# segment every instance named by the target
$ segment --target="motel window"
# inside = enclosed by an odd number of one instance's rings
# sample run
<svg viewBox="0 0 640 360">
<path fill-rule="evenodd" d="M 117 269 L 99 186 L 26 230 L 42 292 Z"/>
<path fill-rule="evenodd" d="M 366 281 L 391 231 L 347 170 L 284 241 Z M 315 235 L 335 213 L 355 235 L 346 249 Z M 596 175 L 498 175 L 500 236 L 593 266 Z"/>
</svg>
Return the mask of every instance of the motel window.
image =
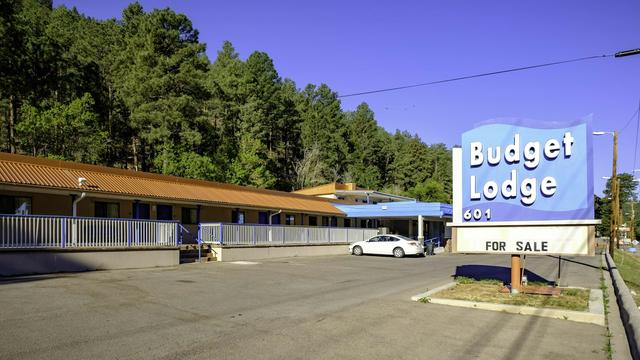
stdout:
<svg viewBox="0 0 640 360">
<path fill-rule="evenodd" d="M 258 216 L 258 220 L 259 224 L 268 224 L 269 222 L 268 216 L 269 216 L 268 212 L 264 211 L 263 212 L 259 212 Z"/>
<path fill-rule="evenodd" d="M 276 225 L 280 225 L 281 223 L 281 215 L 279 214 L 275 215 L 274 214 L 271 218 L 271 224 Z"/>
<path fill-rule="evenodd" d="M 95 217 L 106 218 L 120 218 L 119 209 L 119 203 L 106 202 L 102 202 L 96 201 L 94 205 Z"/>
<path fill-rule="evenodd" d="M 183 224 L 197 224 L 197 209 L 195 208 L 189 208 L 183 207 L 181 210 L 181 219 Z"/>
<path fill-rule="evenodd" d="M 132 205 L 132 210 L 133 218 L 136 219 L 150 219 L 150 205 L 148 204 L 138 202 L 134 202 Z"/>
<path fill-rule="evenodd" d="M 347 228 L 351 227 L 351 219 L 347 218 L 345 218 L 344 221 L 344 227 Z"/>
<path fill-rule="evenodd" d="M 173 211 L 172 206 L 168 205 L 157 205 L 157 220 L 173 220 Z"/>
<path fill-rule="evenodd" d="M 329 217 L 325 216 L 323 216 L 322 219 L 322 226 L 326 226 L 325 227 L 329 226 Z"/>
<path fill-rule="evenodd" d="M 331 217 L 330 226 L 333 227 L 337 227 L 338 225 L 338 221 L 337 217 L 333 216 Z"/>
<path fill-rule="evenodd" d="M 309 216 L 308 219 L 309 226 L 317 226 L 317 217 L 315 216 Z"/>
<path fill-rule="evenodd" d="M 245 222 L 245 215 L 244 211 L 234 210 L 232 212 L 232 223 L 240 224 L 244 224 Z"/>
<path fill-rule="evenodd" d="M 0 214 L 11 214 L 26 215 L 31 214 L 31 198 L 27 197 L 1 196 L 0 197 Z"/>
<path fill-rule="evenodd" d="M 295 225 L 295 215 L 286 215 L 285 224 L 288 225 Z"/>
</svg>

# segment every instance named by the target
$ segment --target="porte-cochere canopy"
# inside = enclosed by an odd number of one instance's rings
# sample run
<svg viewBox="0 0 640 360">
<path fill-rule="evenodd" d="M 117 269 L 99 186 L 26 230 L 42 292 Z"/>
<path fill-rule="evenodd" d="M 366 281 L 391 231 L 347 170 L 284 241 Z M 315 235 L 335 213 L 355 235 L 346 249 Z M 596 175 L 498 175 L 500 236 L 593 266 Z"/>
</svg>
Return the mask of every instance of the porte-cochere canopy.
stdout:
<svg viewBox="0 0 640 360">
<path fill-rule="evenodd" d="M 450 204 L 434 202 L 404 201 L 399 202 L 395 202 L 361 205 L 332 204 L 337 208 L 346 214 L 347 217 L 354 218 L 404 218 L 422 216 L 426 218 L 452 218 L 452 207 Z"/>
</svg>

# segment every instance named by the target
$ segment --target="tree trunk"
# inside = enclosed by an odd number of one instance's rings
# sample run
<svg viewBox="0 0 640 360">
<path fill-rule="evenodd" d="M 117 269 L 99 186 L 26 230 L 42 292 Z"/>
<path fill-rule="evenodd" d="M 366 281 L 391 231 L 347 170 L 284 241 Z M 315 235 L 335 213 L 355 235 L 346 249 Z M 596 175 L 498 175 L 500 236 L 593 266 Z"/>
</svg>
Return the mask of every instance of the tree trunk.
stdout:
<svg viewBox="0 0 640 360">
<path fill-rule="evenodd" d="M 138 165 L 137 143 L 137 138 L 135 137 L 136 136 L 132 137 L 132 150 L 133 154 L 134 170 L 137 171 L 139 170 Z"/>
<path fill-rule="evenodd" d="M 112 98 L 112 88 L 110 83 L 108 86 L 108 114 L 107 112 L 108 118 L 109 138 L 113 140 L 112 125 L 112 107 L 113 103 Z"/>
<path fill-rule="evenodd" d="M 107 110 L 108 136 L 107 148 L 106 165 L 109 166 L 114 166 L 115 163 L 118 162 L 114 144 L 115 140 L 113 133 L 113 127 L 112 123 L 113 113 L 112 106 L 113 108 L 112 93 L 112 87 L 110 83 L 108 85 L 108 95 Z M 127 161 L 124 161 L 125 165 L 126 166 Z"/>
<path fill-rule="evenodd" d="M 9 100 L 9 110 L 8 123 L 9 141 L 10 153 L 16 153 L 15 142 L 15 132 L 14 134 L 15 129 L 16 107 L 16 100 L 14 95 L 10 95 Z"/>
</svg>

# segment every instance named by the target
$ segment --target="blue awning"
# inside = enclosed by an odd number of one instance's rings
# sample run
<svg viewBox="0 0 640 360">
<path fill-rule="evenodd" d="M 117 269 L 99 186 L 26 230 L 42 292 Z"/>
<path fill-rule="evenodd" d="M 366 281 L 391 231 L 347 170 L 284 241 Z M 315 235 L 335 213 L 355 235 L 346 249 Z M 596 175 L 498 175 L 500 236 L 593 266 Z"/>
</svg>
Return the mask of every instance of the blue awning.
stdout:
<svg viewBox="0 0 640 360">
<path fill-rule="evenodd" d="M 452 206 L 446 203 L 410 201 L 403 201 L 401 202 L 393 202 L 373 204 L 353 205 L 338 204 L 334 203 L 333 205 L 340 210 L 345 213 L 347 217 L 360 218 L 389 218 L 416 217 L 420 215 L 431 218 L 452 218 Z"/>
</svg>

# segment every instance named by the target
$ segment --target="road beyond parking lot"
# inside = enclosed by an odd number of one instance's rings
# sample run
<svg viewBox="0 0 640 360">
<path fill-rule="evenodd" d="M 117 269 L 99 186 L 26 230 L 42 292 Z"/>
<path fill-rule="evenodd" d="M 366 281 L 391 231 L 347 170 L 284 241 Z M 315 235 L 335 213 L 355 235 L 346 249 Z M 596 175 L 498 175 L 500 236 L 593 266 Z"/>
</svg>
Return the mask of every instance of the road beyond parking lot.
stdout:
<svg viewBox="0 0 640 360">
<path fill-rule="evenodd" d="M 21 278 L 0 279 L 0 359 L 392 359 L 605 359 L 605 328 L 584 323 L 412 302 L 410 296 L 451 281 L 457 267 L 464 265 L 484 265 L 458 268 L 492 271 L 509 265 L 509 256 L 443 255 L 425 258 L 356 257 L 346 255 L 308 258 L 287 258 L 251 264 L 217 263 L 184 265 L 174 268 L 109 271 Z M 570 259 L 563 263 L 563 273 L 573 286 L 599 287 L 599 257 Z M 527 257 L 527 268 L 542 277 L 555 281 L 558 260 L 550 257 Z"/>
</svg>

